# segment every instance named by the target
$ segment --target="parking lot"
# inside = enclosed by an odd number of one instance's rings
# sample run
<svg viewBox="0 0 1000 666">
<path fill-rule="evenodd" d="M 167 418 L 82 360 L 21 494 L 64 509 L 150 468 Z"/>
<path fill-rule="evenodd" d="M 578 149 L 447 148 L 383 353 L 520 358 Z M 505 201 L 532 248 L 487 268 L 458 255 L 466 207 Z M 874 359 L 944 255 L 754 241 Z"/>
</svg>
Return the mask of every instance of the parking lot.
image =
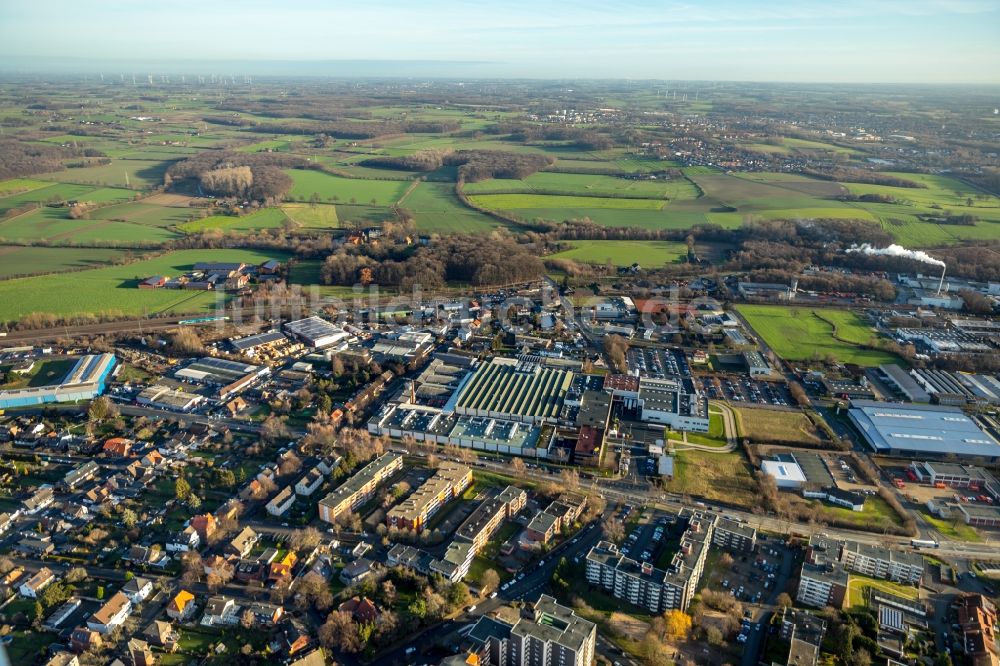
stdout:
<svg viewBox="0 0 1000 666">
<path fill-rule="evenodd" d="M 627 353 L 627 361 L 629 372 L 633 374 L 638 373 L 642 376 L 658 379 L 674 376 L 690 376 L 690 371 L 684 353 L 662 348 L 641 348 L 635 347 L 629 349 Z"/>
<path fill-rule="evenodd" d="M 796 404 L 785 384 L 761 381 L 744 376 L 726 375 L 725 376 L 703 377 L 699 379 L 703 390 L 708 397 L 712 399 L 726 400 L 738 403 L 743 402 L 763 405 L 788 406 Z"/>
</svg>

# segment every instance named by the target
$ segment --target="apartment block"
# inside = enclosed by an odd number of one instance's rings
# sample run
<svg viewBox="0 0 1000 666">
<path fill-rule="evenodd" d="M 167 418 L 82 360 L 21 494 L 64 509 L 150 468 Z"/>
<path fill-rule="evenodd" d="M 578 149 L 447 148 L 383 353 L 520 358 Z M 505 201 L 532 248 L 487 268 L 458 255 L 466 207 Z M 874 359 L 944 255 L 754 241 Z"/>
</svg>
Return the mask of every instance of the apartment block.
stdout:
<svg viewBox="0 0 1000 666">
<path fill-rule="evenodd" d="M 434 474 L 408 497 L 390 510 L 386 517 L 387 526 L 418 532 L 422 531 L 428 520 L 445 504 L 462 493 L 472 483 L 472 470 L 467 466 L 445 461 Z"/>
<path fill-rule="evenodd" d="M 335 490 L 319 501 L 319 516 L 324 522 L 333 523 L 341 515 L 357 508 L 373 497 L 378 486 L 394 474 L 403 468 L 403 456 L 395 453 L 386 453 L 368 464 Z"/>
<path fill-rule="evenodd" d="M 550 596 L 542 595 L 535 604 L 533 621 L 521 619 L 511 630 L 508 646 L 507 665 L 512 666 L 590 666 L 594 661 L 596 642 L 596 625 L 577 616 L 570 608 L 560 605 Z"/>
<path fill-rule="evenodd" d="M 744 552 L 752 552 L 756 546 L 757 538 L 756 529 L 744 523 L 727 518 L 720 518 L 713 531 L 712 544 L 718 547 L 733 551 Z"/>
</svg>

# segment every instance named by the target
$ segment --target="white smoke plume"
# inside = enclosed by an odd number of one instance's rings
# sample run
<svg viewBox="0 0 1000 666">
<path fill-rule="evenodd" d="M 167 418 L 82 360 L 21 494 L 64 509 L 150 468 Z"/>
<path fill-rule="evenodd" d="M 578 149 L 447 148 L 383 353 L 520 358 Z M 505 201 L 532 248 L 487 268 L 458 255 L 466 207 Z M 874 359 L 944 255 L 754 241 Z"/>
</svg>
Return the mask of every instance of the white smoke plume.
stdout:
<svg viewBox="0 0 1000 666">
<path fill-rule="evenodd" d="M 909 258 L 924 263 L 944 267 L 946 266 L 945 262 L 939 259 L 933 257 L 922 251 L 909 250 L 897 244 L 892 244 L 884 248 L 876 248 L 867 243 L 859 246 L 854 246 L 845 251 L 850 253 L 855 252 L 859 252 L 868 255 L 876 255 Z"/>
</svg>

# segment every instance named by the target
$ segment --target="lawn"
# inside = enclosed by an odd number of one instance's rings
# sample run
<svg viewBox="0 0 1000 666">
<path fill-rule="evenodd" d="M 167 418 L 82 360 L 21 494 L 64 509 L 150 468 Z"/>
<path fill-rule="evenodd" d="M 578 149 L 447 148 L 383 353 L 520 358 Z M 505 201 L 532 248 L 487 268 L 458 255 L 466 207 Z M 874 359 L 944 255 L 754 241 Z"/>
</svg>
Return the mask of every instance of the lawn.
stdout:
<svg viewBox="0 0 1000 666">
<path fill-rule="evenodd" d="M 268 259 L 286 259 L 282 252 L 267 252 L 245 249 L 198 249 L 169 252 L 160 256 L 121 266 L 113 266 L 70 273 L 21 278 L 0 282 L 0 320 L 14 320 L 32 312 L 46 312 L 58 315 L 111 312 L 133 315 L 144 315 L 165 312 L 209 312 L 215 307 L 218 294 L 196 291 L 158 290 L 140 290 L 136 288 L 138 281 L 152 275 L 175 276 L 191 269 L 193 263 L 205 261 L 221 262 L 232 261 L 260 263 Z"/>
<path fill-rule="evenodd" d="M 553 254 L 548 258 L 557 259 L 568 259 L 584 263 L 601 264 L 610 263 L 616 266 L 629 266 L 636 262 L 645 267 L 657 267 L 670 263 L 675 263 L 687 256 L 687 246 L 682 242 L 659 241 L 607 241 L 595 240 L 569 242 L 570 249 Z"/>
<path fill-rule="evenodd" d="M 821 441 L 815 426 L 803 412 L 783 411 L 766 409 L 734 407 L 738 427 L 742 436 L 756 442 L 787 443 L 807 443 L 815 444 Z"/>
<path fill-rule="evenodd" d="M 971 542 L 981 542 L 982 539 L 974 527 L 966 524 L 959 519 L 949 520 L 938 518 L 931 515 L 923 510 L 922 516 L 926 521 L 945 537 L 953 540 Z"/>
<path fill-rule="evenodd" d="M 857 529 L 873 532 L 877 532 L 897 527 L 901 524 L 899 516 L 883 499 L 877 496 L 867 497 L 863 511 L 856 512 L 844 507 L 832 506 L 821 502 L 821 513 L 824 519 L 841 521 L 852 524 Z"/>
<path fill-rule="evenodd" d="M 225 231 L 245 232 L 271 228 L 279 228 L 285 223 L 286 217 L 280 208 L 267 208 L 245 215 L 238 216 L 218 215 L 210 216 L 178 225 L 178 229 L 187 233 L 196 233 L 212 229 L 219 229 Z"/>
<path fill-rule="evenodd" d="M 11 277 L 49 273 L 85 268 L 104 267 L 113 261 L 127 255 L 126 251 L 100 248 L 62 248 L 5 246 L 0 248 L 0 279 L 7 279 Z"/>
<path fill-rule="evenodd" d="M 393 206 L 403 195 L 411 183 L 405 181 L 350 179 L 325 173 L 320 171 L 295 169 L 286 171 L 292 178 L 294 184 L 289 196 L 296 201 L 309 201 L 315 193 L 322 201 L 367 204 L 379 206 Z"/>
<path fill-rule="evenodd" d="M 859 346 L 862 338 L 867 339 L 877 336 L 873 329 L 866 337 L 862 335 L 867 325 L 850 311 L 823 310 L 819 311 L 792 306 L 752 305 L 738 305 L 737 310 L 775 353 L 787 360 L 794 361 L 821 360 L 831 356 L 839 362 L 870 366 L 898 362 L 898 358 L 888 353 Z"/>
<path fill-rule="evenodd" d="M 15 665 L 27 665 L 35 663 L 40 655 L 44 655 L 47 647 L 58 639 L 57 635 L 46 632 L 37 632 L 29 630 L 11 632 L 12 642 L 6 649 L 9 663 Z"/>
<path fill-rule="evenodd" d="M 914 601 L 919 599 L 919 592 L 918 588 L 885 580 L 876 579 L 861 575 L 852 573 L 849 578 L 848 587 L 848 607 L 866 606 L 864 589 L 868 587 Z"/>
</svg>

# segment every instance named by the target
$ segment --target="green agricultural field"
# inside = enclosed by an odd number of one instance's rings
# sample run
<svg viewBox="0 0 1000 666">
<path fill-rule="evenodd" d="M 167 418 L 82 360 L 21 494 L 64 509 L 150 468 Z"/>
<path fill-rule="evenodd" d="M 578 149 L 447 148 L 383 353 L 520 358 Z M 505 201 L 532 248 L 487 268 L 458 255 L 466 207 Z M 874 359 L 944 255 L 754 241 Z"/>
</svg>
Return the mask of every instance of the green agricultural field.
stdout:
<svg viewBox="0 0 1000 666">
<path fill-rule="evenodd" d="M 922 184 L 923 188 L 911 188 L 855 183 L 844 183 L 844 187 L 852 194 L 859 196 L 872 194 L 891 197 L 895 203 L 856 202 L 852 204 L 855 208 L 870 212 L 896 240 L 907 246 L 926 247 L 950 244 L 961 241 L 990 240 L 1000 239 L 1000 199 L 963 182 L 945 176 L 905 173 L 889 173 L 894 176 Z M 975 226 L 941 224 L 933 220 L 950 215 L 972 215 L 979 219 Z"/>
<path fill-rule="evenodd" d="M 4 215 L 12 209 L 28 205 L 34 205 L 71 200 L 90 200 L 85 195 L 98 189 L 91 186 L 59 183 L 56 183 L 14 195 L 0 198 L 0 215 Z"/>
<path fill-rule="evenodd" d="M 336 206 L 327 204 L 314 204 L 291 203 L 282 205 L 281 209 L 290 220 L 301 227 L 308 228 L 331 229 L 340 227 Z"/>
<path fill-rule="evenodd" d="M 42 207 L 0 223 L 0 239 L 4 239 L 21 242 L 44 240 L 56 243 L 69 243 L 86 241 L 94 239 L 130 243 L 138 242 L 157 243 L 175 238 L 175 234 L 166 229 L 136 224 L 121 223 L 97 219 L 70 219 L 66 208 Z M 89 233 L 99 230 L 96 234 Z"/>
<path fill-rule="evenodd" d="M 697 188 L 686 179 L 652 181 L 648 180 L 635 180 L 603 175 L 591 175 L 571 173 L 538 172 L 522 180 L 493 179 L 465 185 L 466 194 L 480 194 L 498 192 L 515 192 L 541 194 L 573 194 L 599 197 L 619 195 L 625 197 L 657 199 L 693 199 L 699 196 Z"/>
<path fill-rule="evenodd" d="M 630 266 L 637 261 L 642 267 L 657 267 L 670 263 L 674 263 L 687 256 L 687 245 L 681 242 L 659 241 L 576 241 L 567 243 L 571 248 L 549 256 L 553 259 L 570 259 L 577 262 L 599 264 L 611 263 L 616 266 Z"/>
<path fill-rule="evenodd" d="M 898 362 L 898 358 L 885 352 L 871 349 L 863 349 L 859 345 L 876 334 L 855 315 L 846 311 L 825 310 L 820 311 L 792 306 L 738 305 L 737 310 L 775 353 L 788 361 L 803 361 L 833 357 L 839 362 L 870 366 Z"/>
<path fill-rule="evenodd" d="M 126 180 L 129 187 L 139 190 L 162 185 L 164 175 L 171 162 L 162 160 L 125 160 L 115 159 L 110 164 L 67 169 L 40 175 L 39 177 L 50 181 L 117 187 L 126 187 Z"/>
<path fill-rule="evenodd" d="M 229 232 L 242 232 L 253 231 L 261 229 L 281 227 L 287 219 L 280 208 L 267 208 L 246 215 L 238 216 L 216 215 L 180 224 L 177 228 L 186 233 L 195 233 L 211 229 L 218 229 Z"/>
<path fill-rule="evenodd" d="M 320 171 L 295 169 L 285 171 L 292 177 L 294 184 L 289 196 L 296 201 L 308 201 L 316 193 L 321 201 L 343 203 L 371 204 L 373 199 L 376 206 L 390 206 L 395 204 L 405 193 L 410 183 L 398 181 L 383 181 L 345 178 L 328 174 Z"/>
<path fill-rule="evenodd" d="M 655 211 L 662 209 L 666 202 L 662 200 L 591 197 L 562 195 L 517 194 L 471 195 L 470 200 L 477 205 L 491 210 L 546 209 L 578 208 Z"/>
<path fill-rule="evenodd" d="M 403 198 L 399 205 L 414 215 L 418 230 L 425 232 L 456 233 L 468 233 L 489 231 L 500 226 L 504 226 L 502 222 L 480 212 L 465 206 L 454 191 L 454 185 L 450 183 L 422 182 Z"/>
<path fill-rule="evenodd" d="M 214 309 L 217 299 L 226 296 L 209 292 L 172 290 L 141 290 L 137 288 L 138 282 L 152 275 L 176 276 L 190 270 L 194 263 L 205 261 L 261 263 L 269 259 L 285 260 L 288 256 L 280 252 L 266 252 L 244 249 L 180 250 L 130 264 L 61 274 L 13 279 L 0 282 L 0 320 L 15 320 L 33 312 L 44 312 L 59 315 L 74 315 L 92 313 L 118 313 L 132 315 L 144 315 L 165 312 L 207 312 Z"/>
<path fill-rule="evenodd" d="M 17 178 L 0 182 L 0 197 L 5 197 L 46 187 L 52 184 L 51 182 L 31 179 Z"/>
<path fill-rule="evenodd" d="M 197 214 L 198 210 L 184 207 L 166 206 L 146 203 L 141 202 L 129 202 L 100 208 L 90 212 L 89 217 L 94 220 L 107 220 L 132 223 L 134 224 L 155 227 L 171 227 L 183 224 Z"/>
<path fill-rule="evenodd" d="M 85 268 L 103 267 L 127 254 L 126 251 L 102 248 L 63 248 L 41 247 L 3 246 L 0 250 L 0 280 L 20 276 L 59 272 Z"/>
</svg>

